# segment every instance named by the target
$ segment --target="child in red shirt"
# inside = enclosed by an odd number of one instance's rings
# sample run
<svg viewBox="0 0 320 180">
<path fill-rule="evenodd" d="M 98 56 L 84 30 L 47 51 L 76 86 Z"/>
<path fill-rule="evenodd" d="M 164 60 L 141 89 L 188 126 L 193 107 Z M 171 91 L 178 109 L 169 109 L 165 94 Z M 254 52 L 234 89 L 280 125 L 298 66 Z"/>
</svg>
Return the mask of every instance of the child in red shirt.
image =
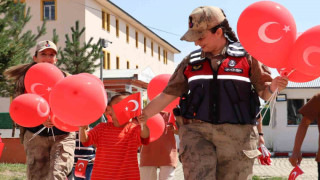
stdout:
<svg viewBox="0 0 320 180">
<path fill-rule="evenodd" d="M 97 148 L 95 160 L 92 173 L 91 180 L 96 180 L 100 179 L 102 180 L 113 179 L 122 180 L 120 179 L 133 180 L 139 180 L 140 178 L 137 155 L 138 146 L 149 143 L 149 130 L 146 124 L 146 120 L 139 120 L 139 124 L 131 122 L 129 122 L 123 125 L 120 125 L 114 112 L 112 106 L 118 103 L 129 95 L 131 93 L 122 93 L 113 97 L 112 97 L 105 111 L 105 115 L 109 115 L 112 119 L 113 122 L 101 123 L 88 132 L 84 131 L 85 127 L 80 127 L 80 139 L 84 146 L 95 144 Z"/>
</svg>

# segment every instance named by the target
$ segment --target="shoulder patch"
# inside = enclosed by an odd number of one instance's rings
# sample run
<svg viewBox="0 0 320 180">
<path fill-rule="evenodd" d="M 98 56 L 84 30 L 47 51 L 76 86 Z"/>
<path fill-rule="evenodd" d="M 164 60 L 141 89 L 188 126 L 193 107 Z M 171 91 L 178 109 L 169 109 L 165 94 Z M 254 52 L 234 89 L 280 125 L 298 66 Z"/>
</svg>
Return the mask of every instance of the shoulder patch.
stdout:
<svg viewBox="0 0 320 180">
<path fill-rule="evenodd" d="M 195 64 L 200 62 L 204 60 L 206 58 L 202 58 L 201 55 L 202 51 L 203 50 L 200 49 L 196 50 L 190 53 L 190 57 L 189 62 L 191 64 Z"/>
<path fill-rule="evenodd" d="M 247 53 L 240 43 L 238 42 L 234 42 L 236 43 L 231 43 L 228 45 L 227 52 L 228 55 L 234 57 L 242 57 L 246 56 L 246 52 Z"/>
</svg>

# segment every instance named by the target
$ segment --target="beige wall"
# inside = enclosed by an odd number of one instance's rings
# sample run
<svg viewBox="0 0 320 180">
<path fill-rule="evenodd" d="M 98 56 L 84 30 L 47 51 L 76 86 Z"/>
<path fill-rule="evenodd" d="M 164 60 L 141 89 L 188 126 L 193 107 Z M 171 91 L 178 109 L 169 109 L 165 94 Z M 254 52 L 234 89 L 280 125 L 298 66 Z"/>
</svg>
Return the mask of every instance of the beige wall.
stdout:
<svg viewBox="0 0 320 180">
<path fill-rule="evenodd" d="M 111 57 L 111 69 L 116 69 L 116 57 L 118 56 L 120 60 L 120 69 L 126 69 L 126 62 L 129 61 L 130 63 L 130 69 L 135 69 L 137 64 L 139 67 L 139 69 L 144 69 L 149 66 L 155 74 L 173 73 L 174 69 L 174 57 L 173 53 L 168 50 L 168 64 L 164 64 L 162 54 L 163 48 L 160 44 L 161 50 L 161 61 L 158 60 L 158 48 L 159 42 L 156 41 L 145 35 L 141 30 L 137 28 L 136 24 L 127 21 L 121 18 L 119 15 L 115 14 L 111 8 L 107 7 L 107 4 L 99 4 L 94 0 L 87 0 L 87 5 L 94 8 L 86 8 L 86 20 L 87 34 L 94 37 L 95 39 L 104 38 L 112 42 L 106 49 L 110 53 Z M 106 12 L 110 14 L 110 33 L 102 28 L 101 13 L 95 9 L 103 9 Z M 135 43 L 135 32 L 138 30 L 139 44 L 137 49 Z M 116 19 L 120 20 L 119 21 L 119 37 L 116 36 Z M 130 26 L 129 27 L 129 43 L 127 43 L 126 38 L 126 25 Z M 144 51 L 144 35 L 147 39 L 147 49 L 146 54 Z M 153 41 L 154 47 L 154 53 L 152 58 L 151 54 L 151 41 Z M 90 39 L 88 35 L 87 40 Z"/>
<path fill-rule="evenodd" d="M 57 10 L 56 21 L 47 21 L 46 25 L 47 31 L 46 35 L 42 36 L 39 40 L 47 40 L 47 39 L 51 40 L 53 36 L 53 29 L 55 28 L 59 37 L 58 47 L 64 47 L 65 41 L 65 34 L 71 34 L 71 27 L 75 25 L 75 21 L 80 20 L 80 27 L 83 27 L 85 24 L 84 18 L 85 16 L 84 5 L 85 0 L 57 0 Z M 31 20 L 26 24 L 26 29 L 31 30 L 35 33 L 37 32 L 37 26 L 41 26 L 43 21 L 41 21 L 41 5 L 40 0 L 26 0 L 26 5 L 32 9 L 30 13 L 32 16 Z M 84 40 L 85 36 L 82 36 L 83 40 Z M 33 55 L 34 50 L 33 48 L 32 53 Z"/>
<path fill-rule="evenodd" d="M 158 42 L 147 35 L 147 51 L 145 54 L 143 42 L 144 34 L 135 21 L 130 20 L 129 22 L 113 12 L 115 8 L 111 8 L 107 1 L 87 0 L 57 0 L 57 21 L 47 21 L 47 34 L 41 38 L 41 40 L 48 39 L 52 40 L 52 31 L 55 27 L 60 38 L 58 45 L 60 47 L 64 47 L 65 37 L 65 33 L 71 33 L 70 27 L 74 26 L 76 20 L 80 20 L 80 27 L 86 26 L 86 30 L 82 40 L 88 41 L 92 37 L 94 38 L 93 42 L 96 43 L 100 38 L 104 38 L 112 42 L 106 49 L 111 54 L 111 69 L 116 69 L 116 57 L 120 57 L 120 69 L 127 69 L 126 64 L 128 60 L 130 63 L 130 69 L 135 69 L 137 64 L 140 69 L 144 69 L 149 66 L 155 74 L 173 73 L 175 67 L 174 62 L 174 54 L 167 49 L 168 55 L 168 64 L 163 63 L 163 42 Z M 27 6 L 31 7 L 31 13 L 32 17 L 31 21 L 27 24 L 26 29 L 30 29 L 36 33 L 37 26 L 42 25 L 41 17 L 40 4 L 40 0 L 26 0 Z M 102 9 L 111 14 L 110 19 L 111 24 L 110 28 L 110 32 L 108 32 L 102 28 L 101 11 Z M 119 37 L 116 37 L 115 20 L 117 17 L 119 21 L 120 33 Z M 139 35 L 139 47 L 136 49 L 135 42 L 135 31 L 138 31 Z M 126 25 L 129 25 L 130 36 L 129 43 L 126 42 Z M 154 57 L 151 56 L 151 40 L 154 44 Z M 161 48 L 161 61 L 158 60 L 158 44 Z M 116 10 L 117 14 L 120 10 Z M 31 53 L 33 55 L 34 48 Z"/>
<path fill-rule="evenodd" d="M 9 112 L 10 100 L 10 98 L 8 98 L 0 97 L 0 112 Z"/>
</svg>

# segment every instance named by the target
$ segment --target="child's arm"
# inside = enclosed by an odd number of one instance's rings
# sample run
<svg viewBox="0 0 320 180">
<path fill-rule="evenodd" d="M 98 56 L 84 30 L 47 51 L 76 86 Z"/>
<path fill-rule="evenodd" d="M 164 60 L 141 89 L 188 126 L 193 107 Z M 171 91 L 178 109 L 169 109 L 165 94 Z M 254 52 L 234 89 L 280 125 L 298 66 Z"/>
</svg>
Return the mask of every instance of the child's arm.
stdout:
<svg viewBox="0 0 320 180">
<path fill-rule="evenodd" d="M 79 128 L 79 132 L 80 140 L 83 144 L 84 143 L 88 141 L 88 133 L 87 132 L 88 126 L 82 126 L 80 127 Z"/>
<path fill-rule="evenodd" d="M 141 131 L 140 137 L 143 138 L 148 138 L 150 134 L 148 126 L 146 124 L 147 120 L 145 116 L 146 115 L 140 115 L 138 118 L 139 124 L 142 126 Z"/>
<path fill-rule="evenodd" d="M 300 124 L 299 125 L 296 135 L 295 140 L 295 142 L 292 154 L 289 160 L 292 166 L 295 166 L 301 162 L 302 158 L 301 151 L 301 147 L 306 134 L 307 128 L 308 130 L 309 125 L 311 122 L 308 118 L 304 117 L 303 118 Z"/>
</svg>

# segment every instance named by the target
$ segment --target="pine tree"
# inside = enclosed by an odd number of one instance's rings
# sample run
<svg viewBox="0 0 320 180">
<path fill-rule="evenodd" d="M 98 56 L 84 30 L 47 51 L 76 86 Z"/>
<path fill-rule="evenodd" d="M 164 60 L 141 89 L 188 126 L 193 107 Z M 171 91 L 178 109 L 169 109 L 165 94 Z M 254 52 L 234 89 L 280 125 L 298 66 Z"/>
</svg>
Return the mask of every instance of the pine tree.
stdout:
<svg viewBox="0 0 320 180">
<path fill-rule="evenodd" d="M 92 36 L 87 43 L 85 41 L 81 47 L 80 39 L 81 35 L 85 32 L 85 26 L 79 31 L 79 21 L 75 21 L 75 27 L 71 27 L 72 34 L 70 39 L 68 34 L 65 35 L 66 39 L 66 45 L 62 52 L 61 50 L 59 53 L 60 56 L 57 64 L 59 68 L 71 74 L 77 74 L 86 72 L 87 73 L 93 73 L 97 67 L 101 66 L 95 62 L 103 55 L 101 53 L 102 47 L 99 40 L 96 44 L 91 44 L 93 39 Z"/>
<path fill-rule="evenodd" d="M 30 62 L 31 58 L 29 52 L 30 49 L 35 46 L 37 39 L 46 33 L 45 21 L 40 28 L 39 26 L 37 34 L 33 34 L 31 30 L 27 31 L 23 31 L 26 24 L 30 21 L 31 17 L 30 12 L 30 8 L 26 8 L 25 3 L 20 3 L 19 1 L 7 0 L 0 0 L 0 74 L 0 96 L 7 97 L 13 95 L 13 85 L 4 78 L 3 74 L 4 70 L 10 67 L 18 64 Z"/>
</svg>

